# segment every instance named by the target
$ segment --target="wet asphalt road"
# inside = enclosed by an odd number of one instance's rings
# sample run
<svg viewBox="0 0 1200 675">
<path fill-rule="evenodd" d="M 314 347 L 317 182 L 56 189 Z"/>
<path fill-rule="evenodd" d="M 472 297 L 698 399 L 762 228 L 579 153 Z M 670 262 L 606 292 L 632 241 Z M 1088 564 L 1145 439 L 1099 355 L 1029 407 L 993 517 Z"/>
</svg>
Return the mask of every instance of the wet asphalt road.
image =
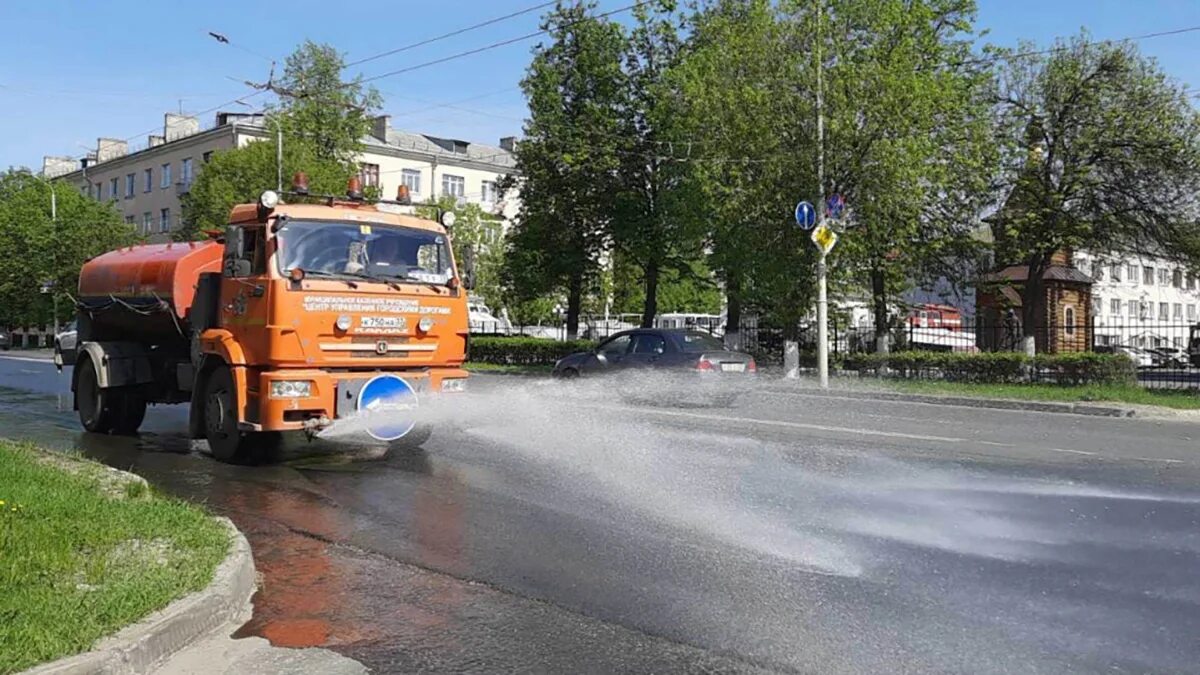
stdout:
<svg viewBox="0 0 1200 675">
<path fill-rule="evenodd" d="M 183 408 L 152 408 L 139 439 L 80 434 L 60 377 L 48 363 L 0 358 L 0 434 L 72 449 L 143 475 L 167 492 L 206 504 L 233 519 L 250 539 L 263 580 L 254 617 L 240 632 L 287 646 L 324 645 L 363 662 L 377 672 L 745 672 L 1196 672 L 1200 647 L 1200 424 L 1110 419 L 843 399 L 805 394 L 747 393 L 733 409 L 659 407 L 653 392 L 636 406 L 623 405 L 607 382 L 572 386 L 515 378 L 477 378 L 474 392 L 453 409 L 431 412 L 440 429 L 424 452 L 394 457 L 357 440 L 294 446 L 273 466 L 235 467 L 218 464 L 183 437 Z"/>
</svg>

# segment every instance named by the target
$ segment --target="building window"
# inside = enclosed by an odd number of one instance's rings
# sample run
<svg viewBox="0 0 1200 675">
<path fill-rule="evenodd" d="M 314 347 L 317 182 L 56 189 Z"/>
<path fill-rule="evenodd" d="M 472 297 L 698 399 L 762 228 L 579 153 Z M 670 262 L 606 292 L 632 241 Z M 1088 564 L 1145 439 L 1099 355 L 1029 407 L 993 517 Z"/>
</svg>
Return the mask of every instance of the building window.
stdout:
<svg viewBox="0 0 1200 675">
<path fill-rule="evenodd" d="M 119 199 L 119 178 L 112 178 L 109 183 L 109 198 L 113 200 Z"/>
<path fill-rule="evenodd" d="M 1188 273 L 1186 277 L 1186 286 L 1187 290 L 1196 290 L 1196 278 L 1194 274 Z"/>
<path fill-rule="evenodd" d="M 1183 288 L 1183 272 L 1179 269 L 1175 269 L 1172 274 L 1172 286 L 1175 288 Z"/>
<path fill-rule="evenodd" d="M 1158 274 L 1158 284 L 1161 286 L 1167 286 L 1169 283 L 1169 270 L 1165 268 L 1160 268 L 1157 270 Z"/>
<path fill-rule="evenodd" d="M 191 157 L 188 157 L 181 160 L 181 181 L 186 185 L 190 185 L 193 180 L 193 162 Z"/>
<path fill-rule="evenodd" d="M 1115 298 L 1110 301 L 1110 313 L 1115 316 L 1120 316 L 1122 312 L 1121 301 Z"/>
<path fill-rule="evenodd" d="M 1164 321 L 1169 320 L 1169 303 L 1165 302 L 1159 302 L 1158 318 L 1160 321 Z"/>
<path fill-rule="evenodd" d="M 162 208 L 160 211 L 160 232 L 168 232 L 170 229 L 170 208 Z"/>
<path fill-rule="evenodd" d="M 161 166 L 160 187 L 164 189 L 170 187 L 171 183 L 171 163 L 166 163 Z"/>
<path fill-rule="evenodd" d="M 1122 269 L 1122 265 L 1118 264 L 1112 264 L 1110 267 L 1110 273 L 1112 282 L 1120 282 L 1122 279 L 1121 275 Z"/>
<path fill-rule="evenodd" d="M 1182 303 L 1173 303 L 1173 320 L 1183 320 L 1183 307 Z"/>
<path fill-rule="evenodd" d="M 1101 296 L 1093 296 L 1092 301 L 1092 311 L 1093 315 L 1099 315 L 1103 313 L 1103 300 Z"/>
<path fill-rule="evenodd" d="M 1154 285 L 1154 268 L 1151 266 L 1143 266 L 1142 270 L 1143 274 L 1143 285 Z"/>
<path fill-rule="evenodd" d="M 1128 303 L 1128 314 L 1130 318 L 1135 319 L 1140 317 L 1141 307 L 1141 302 L 1134 300 L 1130 300 Z"/>
<path fill-rule="evenodd" d="M 132 198 L 135 192 L 136 178 L 136 173 L 131 173 L 126 175 L 125 180 L 125 198 Z"/>
<path fill-rule="evenodd" d="M 1138 283 L 1137 282 L 1137 266 L 1133 264 L 1127 264 L 1127 273 L 1126 277 L 1128 281 L 1134 284 Z"/>
<path fill-rule="evenodd" d="M 442 184 L 442 192 L 443 194 L 461 198 L 465 196 L 465 177 L 459 176 L 444 174 Z"/>
<path fill-rule="evenodd" d="M 127 215 L 124 219 L 126 224 L 131 225 L 135 225 L 135 216 L 131 215 Z"/>
<path fill-rule="evenodd" d="M 144 192 L 151 192 L 153 188 L 153 177 L 152 168 L 148 168 L 144 170 Z"/>
<path fill-rule="evenodd" d="M 151 211 L 147 211 L 143 213 L 142 225 L 144 234 L 150 234 L 152 230 L 153 222 L 153 215 Z"/>
<path fill-rule="evenodd" d="M 362 163 L 360 170 L 360 180 L 363 188 L 369 187 L 380 188 L 380 172 L 378 164 Z"/>
<path fill-rule="evenodd" d="M 1065 330 L 1065 334 L 1070 335 L 1074 335 L 1075 331 L 1075 309 L 1069 306 L 1064 309 Z"/>
<path fill-rule="evenodd" d="M 207 151 L 202 154 L 202 162 L 205 164 L 209 163 L 212 157 L 213 153 L 212 151 Z"/>
<path fill-rule="evenodd" d="M 1097 281 L 1104 281 L 1104 265 L 1098 260 L 1093 262 L 1092 269 L 1092 274 L 1093 278 Z"/>
<path fill-rule="evenodd" d="M 481 185 L 481 201 L 485 203 L 492 203 L 496 201 L 498 194 L 497 183 L 494 181 L 483 181 Z"/>
<path fill-rule="evenodd" d="M 420 171 L 412 169 L 403 169 L 401 177 L 402 184 L 408 187 L 411 196 L 415 196 L 421 194 L 421 175 Z"/>
<path fill-rule="evenodd" d="M 1196 304 L 1187 304 L 1187 319 L 1192 320 L 1196 319 Z"/>
</svg>

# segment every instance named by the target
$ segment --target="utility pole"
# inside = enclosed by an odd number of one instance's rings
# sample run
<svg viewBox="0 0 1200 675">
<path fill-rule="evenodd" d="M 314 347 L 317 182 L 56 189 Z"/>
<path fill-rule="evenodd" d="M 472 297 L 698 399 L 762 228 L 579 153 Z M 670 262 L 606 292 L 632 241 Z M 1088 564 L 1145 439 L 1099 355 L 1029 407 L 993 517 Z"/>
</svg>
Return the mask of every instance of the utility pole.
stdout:
<svg viewBox="0 0 1200 675">
<path fill-rule="evenodd" d="M 820 0 L 815 3 L 817 9 L 815 39 L 816 71 L 817 154 L 818 199 L 817 206 L 817 226 L 825 220 L 826 205 L 824 179 L 824 163 L 823 130 L 824 125 L 823 106 L 822 41 L 821 20 L 824 13 Z M 822 248 L 817 266 L 818 314 L 818 347 L 817 362 L 820 388 L 827 389 L 829 385 L 828 360 L 828 321 L 826 251 Z"/>
<path fill-rule="evenodd" d="M 54 337 L 56 340 L 60 330 L 58 314 L 58 297 L 56 283 L 50 287 L 50 292 L 52 297 L 53 327 Z M 55 240 L 57 240 L 56 194 L 53 181 L 47 181 L 50 188 L 50 196 L 52 228 Z M 58 273 L 56 252 L 52 258 L 54 266 L 54 272 Z M 57 252 L 57 246 L 53 249 Z"/>
</svg>

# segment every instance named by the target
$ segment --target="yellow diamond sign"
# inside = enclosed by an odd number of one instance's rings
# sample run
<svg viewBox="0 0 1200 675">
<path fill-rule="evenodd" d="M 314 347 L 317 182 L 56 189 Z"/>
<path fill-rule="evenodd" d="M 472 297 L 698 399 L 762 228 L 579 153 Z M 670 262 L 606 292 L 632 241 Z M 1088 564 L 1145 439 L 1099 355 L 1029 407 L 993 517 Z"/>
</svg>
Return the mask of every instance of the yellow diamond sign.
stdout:
<svg viewBox="0 0 1200 675">
<path fill-rule="evenodd" d="M 824 254 L 828 254 L 836 244 L 838 237 L 835 231 L 823 220 L 813 231 L 811 235 L 811 239 L 820 251 Z"/>
</svg>

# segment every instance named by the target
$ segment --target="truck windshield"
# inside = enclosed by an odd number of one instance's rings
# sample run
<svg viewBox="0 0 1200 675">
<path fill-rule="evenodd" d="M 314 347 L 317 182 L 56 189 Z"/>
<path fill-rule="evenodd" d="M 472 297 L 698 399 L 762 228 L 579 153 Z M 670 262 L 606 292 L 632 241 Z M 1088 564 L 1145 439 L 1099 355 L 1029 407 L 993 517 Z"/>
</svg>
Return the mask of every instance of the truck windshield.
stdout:
<svg viewBox="0 0 1200 675">
<path fill-rule="evenodd" d="M 443 284 L 454 276 L 447 240 L 443 234 L 410 228 L 354 222 L 288 220 L 277 233 L 280 274 L 286 275 L 292 269 L 299 268 L 307 272 L 385 279 L 394 279 Z"/>
</svg>

